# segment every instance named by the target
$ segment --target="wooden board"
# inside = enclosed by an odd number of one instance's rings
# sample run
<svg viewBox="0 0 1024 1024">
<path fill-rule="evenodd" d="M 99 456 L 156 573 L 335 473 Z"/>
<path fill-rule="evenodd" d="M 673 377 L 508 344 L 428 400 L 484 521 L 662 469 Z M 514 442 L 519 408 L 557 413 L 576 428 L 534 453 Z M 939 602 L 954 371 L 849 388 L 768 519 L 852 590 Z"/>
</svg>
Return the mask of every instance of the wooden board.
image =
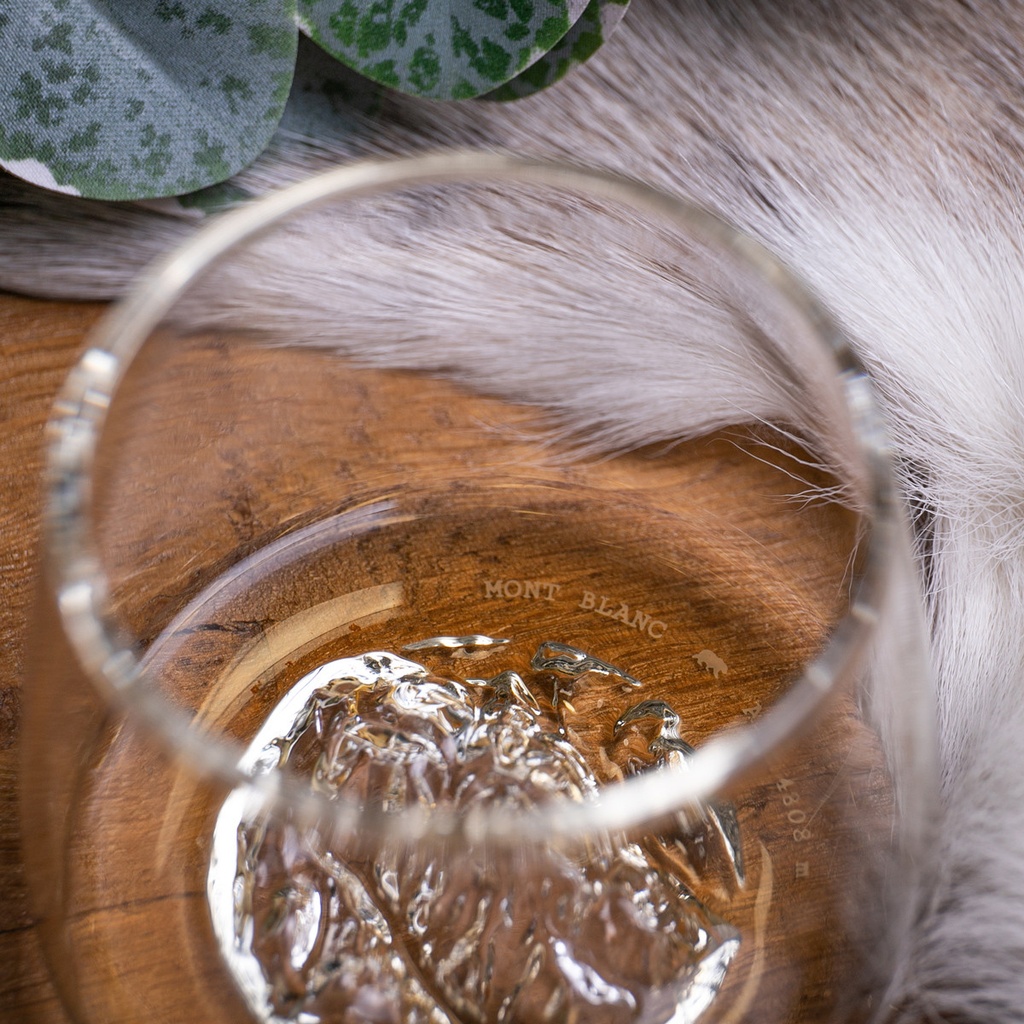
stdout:
<svg viewBox="0 0 1024 1024">
<path fill-rule="evenodd" d="M 22 680 L 27 619 L 36 576 L 43 430 L 54 395 L 78 352 L 84 335 L 102 310 L 94 305 L 51 303 L 0 295 L 0 651 L 4 652 L 0 664 L 0 1019 L 6 1024 L 63 1024 L 67 1019 L 53 990 L 43 961 L 30 908 L 21 861 L 17 791 Z"/>
<path fill-rule="evenodd" d="M 83 334 L 99 315 L 97 307 L 41 303 L 12 297 L 0 297 L 0 602 L 0 648 L 8 655 L 0 665 L 0 1023 L 7 1024 L 67 1024 L 44 967 L 37 927 L 30 910 L 21 856 L 17 797 L 20 712 L 28 609 L 36 576 L 43 428 L 55 391 L 77 353 Z M 751 459 L 747 470 L 764 505 L 747 503 L 738 513 L 735 530 L 750 539 L 749 558 L 760 558 L 770 550 L 771 575 L 760 570 L 765 592 L 746 595 L 754 606 L 777 610 L 777 635 L 793 636 L 793 609 L 778 600 L 779 587 L 801 593 L 801 607 L 834 606 L 836 599 L 836 571 L 843 572 L 842 540 L 828 537 L 829 516 L 807 511 L 808 530 L 793 533 L 782 545 L 758 527 L 776 518 L 785 486 L 779 474 Z M 718 473 L 724 460 L 741 458 L 722 440 L 680 447 L 673 455 L 675 468 L 700 488 L 701 501 L 720 501 L 722 509 L 735 505 L 735 475 Z M 206 381 L 226 360 L 215 349 L 199 344 L 180 369 L 194 381 Z M 776 878 L 779 891 L 805 877 L 806 860 L 777 863 L 787 874 Z M 772 780 L 765 781 L 760 806 L 798 797 Z M 794 983 L 790 971 L 781 971 L 769 986 L 781 1000 Z M 500 587 L 488 577 L 479 584 L 499 600 L 514 598 L 504 577 Z M 583 594 L 597 591 L 583 580 L 573 601 L 580 614 L 594 615 Z M 807 945 L 817 941 L 823 923 L 809 919 L 798 929 Z M 386 430 L 365 444 L 377 459 L 390 445 Z M 410 402 L 403 436 L 407 439 L 417 410 Z M 750 890 L 747 913 L 756 917 L 756 889 Z M 425 432 L 424 450 L 436 443 L 437 433 Z M 831 561 L 837 564 L 815 576 L 811 569 Z M 202 416 L 205 402 L 199 394 L 193 415 Z M 309 381 L 309 388 L 329 386 L 320 376 Z M 366 412 L 366 430 L 374 431 L 372 408 Z M 840 516 L 834 522 L 839 533 L 850 527 Z M 118 906 L 99 907 L 97 913 L 118 912 Z M 733 661 L 734 677 L 740 678 L 742 664 Z M 140 925 L 136 935 L 158 934 Z M 239 524 L 227 516 L 222 520 L 237 531 Z M 181 897 L 187 901 L 198 891 L 194 886 Z M 608 616 L 609 629 L 625 629 Z M 788 657 L 799 659 L 805 652 L 792 649 Z M 246 505 L 246 528 L 254 511 Z M 122 835 L 130 852 L 130 829 Z M 414 472 L 415 457 L 402 472 Z M 844 728 L 841 712 L 836 727 Z M 602 471 L 614 475 L 614 466 Z"/>
</svg>

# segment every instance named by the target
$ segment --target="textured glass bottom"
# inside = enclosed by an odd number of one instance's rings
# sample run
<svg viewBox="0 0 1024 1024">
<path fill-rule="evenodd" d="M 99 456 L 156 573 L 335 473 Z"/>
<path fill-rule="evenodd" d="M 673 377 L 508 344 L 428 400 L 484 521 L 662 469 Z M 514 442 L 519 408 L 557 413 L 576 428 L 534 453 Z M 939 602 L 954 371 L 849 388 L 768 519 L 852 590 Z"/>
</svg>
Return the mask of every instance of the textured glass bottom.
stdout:
<svg viewBox="0 0 1024 1024">
<path fill-rule="evenodd" d="M 499 850 L 372 843 L 352 857 L 309 832 L 247 810 L 248 793 L 240 789 L 228 799 L 217 820 L 209 882 L 210 908 L 223 952 L 255 1014 L 262 1020 L 340 1021 L 353 1012 L 362 1019 L 407 1021 L 693 1021 L 715 996 L 738 944 L 737 932 L 708 911 L 682 879 L 714 872 L 731 887 L 743 884 L 739 833 L 734 808 L 720 805 L 662 832 L 635 841 L 609 834 L 583 849 Z M 481 804 L 521 810 L 557 793 L 579 802 L 596 802 L 602 782 L 693 753 L 678 733 L 679 717 L 663 702 L 637 701 L 615 722 L 610 745 L 591 765 L 571 741 L 575 691 L 643 689 L 643 683 L 567 644 L 543 643 L 522 673 L 507 669 L 490 678 L 442 678 L 416 662 L 380 651 L 330 662 L 304 677 L 277 706 L 248 750 L 246 767 L 260 773 L 286 764 L 309 775 L 311 787 L 329 795 L 341 793 L 392 813 L 447 807 L 468 815 Z M 487 654 L 502 642 L 476 636 L 432 638 L 409 646 L 447 661 L 453 653 Z M 645 731 L 646 751 L 630 741 Z"/>
</svg>

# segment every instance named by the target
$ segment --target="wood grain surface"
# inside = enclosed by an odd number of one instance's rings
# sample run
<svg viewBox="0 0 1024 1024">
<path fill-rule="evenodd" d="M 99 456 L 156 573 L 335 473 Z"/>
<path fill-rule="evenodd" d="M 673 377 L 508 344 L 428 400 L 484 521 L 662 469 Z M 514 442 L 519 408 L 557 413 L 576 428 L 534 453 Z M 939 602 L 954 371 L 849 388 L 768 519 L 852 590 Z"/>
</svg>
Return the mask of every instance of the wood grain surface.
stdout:
<svg viewBox="0 0 1024 1024">
<path fill-rule="evenodd" d="M 0 1021 L 12 1024 L 66 1024 L 67 1019 L 49 981 L 35 931 L 21 859 L 18 795 L 19 732 L 27 618 L 36 579 L 43 431 L 54 395 L 80 348 L 84 336 L 102 310 L 94 305 L 51 303 L 0 294 L 0 653 L 0 913 Z"/>
<path fill-rule="evenodd" d="M 37 575 L 43 430 L 53 396 L 79 349 L 84 334 L 101 311 L 93 306 L 51 304 L 0 295 L 0 351 L 3 360 L 0 378 L 0 648 L 6 655 L 0 663 L 0 1024 L 68 1024 L 48 977 L 28 897 L 19 831 L 18 778 L 21 690 L 24 683 L 26 630 L 33 588 Z M 720 441 L 679 447 L 672 453 L 673 470 L 688 481 L 686 501 L 696 508 L 709 502 L 734 515 L 735 536 L 747 539 L 734 551 L 748 550 L 750 560 L 768 559 L 750 572 L 763 581 L 764 592 L 745 595 L 765 619 L 765 609 L 775 609 L 775 620 L 764 627 L 774 639 L 769 646 L 788 662 L 806 657 L 827 628 L 828 616 L 799 643 L 785 647 L 806 619 L 778 599 L 778 587 L 800 593 L 799 607 L 810 608 L 836 606 L 838 578 L 842 578 L 846 559 L 843 535 L 849 536 L 850 521 L 811 509 L 796 512 L 805 527 L 777 536 L 764 524 L 777 518 L 788 481 L 768 464 L 738 454 L 737 446 Z M 766 842 L 778 842 L 775 913 L 791 915 L 793 932 L 800 934 L 800 950 L 792 955 L 780 944 L 778 961 L 768 961 L 766 994 L 757 995 L 764 1010 L 772 998 L 787 1004 L 802 961 L 816 962 L 815 944 L 830 944 L 826 923 L 814 917 L 796 922 L 803 905 L 798 897 L 789 902 L 786 893 L 817 884 L 805 858 L 807 852 L 784 839 L 796 818 L 784 818 L 797 798 L 791 783 L 775 775 L 762 779 L 753 804 L 780 833 L 774 839 L 765 831 Z M 236 356 L 218 343 L 200 343 L 182 357 L 180 371 L 208 385 L 208 392 L 197 391 L 191 411 L 193 425 L 219 404 L 213 387 L 254 387 L 253 428 L 281 429 L 261 412 L 272 396 L 254 389 L 272 389 L 282 376 L 265 372 L 260 361 L 276 357 L 257 353 L 255 364 L 231 366 Z M 396 395 L 406 419 L 374 417 L 374 405 L 348 402 L 359 414 L 351 429 L 363 439 L 363 458 L 380 459 L 380 453 L 397 450 L 390 433 L 408 438 L 419 415 L 415 400 L 406 400 L 402 393 Z M 116 906 L 98 906 L 98 924 L 80 918 L 83 929 L 76 939 L 86 945 L 103 937 L 103 918 L 131 906 L 139 921 L 118 920 L 117 927 L 146 947 L 151 946 L 154 963 L 168 947 L 164 908 L 153 918 L 142 901 Z M 231 544 L 242 534 L 252 535 L 254 544 L 277 519 L 280 511 L 239 501 L 237 495 L 225 494 L 225 513 L 217 520 Z M 159 786 L 156 793 L 119 804 L 126 812 L 120 821 L 116 805 L 105 837 L 120 836 L 126 859 L 140 864 L 153 844 L 133 830 L 137 807 L 167 791 Z M 822 750 L 863 750 L 862 728 L 848 708 L 838 707 L 823 728 L 835 731 L 833 739 L 824 738 Z M 323 408 L 329 410 L 330 398 L 339 403 L 345 387 L 361 388 L 339 371 L 326 370 L 312 359 L 305 387 L 311 395 L 322 389 Z M 180 916 L 184 928 L 203 914 L 200 877 L 194 886 L 166 890 L 184 896 Z M 804 765 L 822 764 L 820 812 L 838 778 L 812 744 L 799 753 Z M 756 485 L 750 490 L 763 501 L 740 505 L 735 501 L 736 475 L 720 473 L 729 460 Z M 280 493 L 292 501 L 316 489 L 317 480 L 284 466 L 278 479 L 295 478 L 290 494 Z M 177 989 L 166 987 L 168 999 L 155 1021 L 208 1019 L 181 1013 L 188 1008 L 173 1000 Z M 190 521 L 184 505 L 172 546 L 178 557 L 187 563 Z M 436 413 L 423 407 L 425 429 L 417 436 L 429 438 L 428 447 L 443 443 L 450 425 L 435 420 L 432 430 L 426 417 Z M 411 449 L 408 463 L 394 462 L 394 472 L 404 480 L 416 475 L 418 459 L 428 448 Z M 748 667 L 739 659 L 731 663 L 737 686 L 747 675 L 754 686 L 760 669 L 753 659 Z M 853 830 L 864 821 L 851 820 L 836 830 L 836 843 L 856 846 Z M 828 979 L 820 980 L 810 1005 L 822 1008 L 832 1003 Z M 132 504 L 125 502 L 125 517 L 114 532 L 120 539 L 132 537 Z M 747 895 L 747 914 L 755 918 L 763 875 Z M 851 754 L 846 753 L 841 771 L 867 774 L 870 764 L 861 770 Z M 845 880 L 834 872 L 824 872 L 820 885 L 842 888 Z M 141 438 L 138 420 L 127 418 L 125 439 Z M 171 367 L 163 379 L 170 392 L 182 386 Z M 441 589 L 429 599 L 440 605 L 451 605 L 451 594 Z M 81 863 L 108 866 L 83 846 Z M 335 595 L 319 593 L 305 604 L 324 606 Z M 375 643 L 396 643 L 384 624 Z M 339 479 L 356 471 L 352 464 L 338 462 Z M 428 591 L 430 582 L 418 569 L 410 575 Z M 614 465 L 599 470 L 618 488 Z M 583 602 L 574 605 L 580 618 L 593 613 Z M 151 463 L 152 453 L 141 443 L 139 458 Z M 97 881 L 94 896 L 98 899 L 111 898 Z M 225 1020 L 224 1012 L 214 1007 L 209 1020 Z M 222 466 L 228 449 L 210 456 Z M 129 1008 L 116 1019 L 135 1021 Z M 201 467 L 192 484 L 202 490 Z M 823 904 L 831 916 L 834 901 L 827 897 Z M 162 436 L 160 451 L 175 448 Z M 176 984 L 174 971 L 168 968 L 169 987 Z M 473 410 L 473 416 L 484 416 L 482 405 Z M 480 527 L 485 535 L 492 526 L 485 521 Z M 638 487 L 636 477 L 622 484 Z M 533 614 L 524 604 L 521 615 Z M 641 476 L 650 473 L 639 463 Z M 107 985 L 98 974 L 95 984 Z M 837 532 L 829 537 L 830 522 Z M 642 485 L 656 487 L 656 479 Z M 116 857 L 108 865 L 116 871 Z M 489 543 L 484 537 L 477 550 Z M 585 733 L 585 720 L 577 728 Z"/>
</svg>

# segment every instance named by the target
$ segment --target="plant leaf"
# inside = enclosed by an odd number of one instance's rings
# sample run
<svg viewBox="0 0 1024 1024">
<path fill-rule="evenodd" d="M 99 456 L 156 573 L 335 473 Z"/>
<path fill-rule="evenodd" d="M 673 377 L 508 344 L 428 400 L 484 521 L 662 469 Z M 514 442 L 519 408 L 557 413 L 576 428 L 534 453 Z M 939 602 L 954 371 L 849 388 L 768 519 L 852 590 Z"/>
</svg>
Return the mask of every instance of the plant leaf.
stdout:
<svg viewBox="0 0 1024 1024">
<path fill-rule="evenodd" d="M 294 0 L 99 0 L 0 0 L 0 165 L 24 179 L 44 187 L 100 199 L 138 199 L 180 194 L 226 179 L 261 153 L 275 129 L 288 96 L 297 47 Z"/>
<path fill-rule="evenodd" d="M 591 57 L 623 18 L 630 0 L 591 0 L 586 9 L 559 43 L 516 77 L 481 98 L 489 100 L 509 101 L 526 97 L 544 89 L 563 78 L 570 70 Z"/>
<path fill-rule="evenodd" d="M 372 117 L 379 109 L 385 90 L 378 84 L 365 78 L 334 58 L 303 35 L 299 41 L 299 49 L 291 95 L 280 124 L 281 130 L 313 140 L 331 140 L 335 142 L 348 138 L 363 126 L 367 117 Z"/>
<path fill-rule="evenodd" d="M 437 99 L 468 99 L 490 91 L 521 73 L 561 40 L 586 7 L 587 0 L 298 0 L 298 16 L 301 29 L 335 57 L 374 81 L 404 92 Z"/>
<path fill-rule="evenodd" d="M 225 181 L 194 192 L 161 201 L 161 209 L 169 214 L 199 218 L 248 201 L 280 185 L 282 175 L 289 167 L 294 177 L 299 178 L 323 167 L 328 160 L 332 164 L 347 155 L 357 156 L 359 142 L 382 131 L 374 119 L 385 90 L 333 58 L 307 38 L 301 36 L 290 96 L 276 133 L 262 154 L 240 173 Z"/>
</svg>

